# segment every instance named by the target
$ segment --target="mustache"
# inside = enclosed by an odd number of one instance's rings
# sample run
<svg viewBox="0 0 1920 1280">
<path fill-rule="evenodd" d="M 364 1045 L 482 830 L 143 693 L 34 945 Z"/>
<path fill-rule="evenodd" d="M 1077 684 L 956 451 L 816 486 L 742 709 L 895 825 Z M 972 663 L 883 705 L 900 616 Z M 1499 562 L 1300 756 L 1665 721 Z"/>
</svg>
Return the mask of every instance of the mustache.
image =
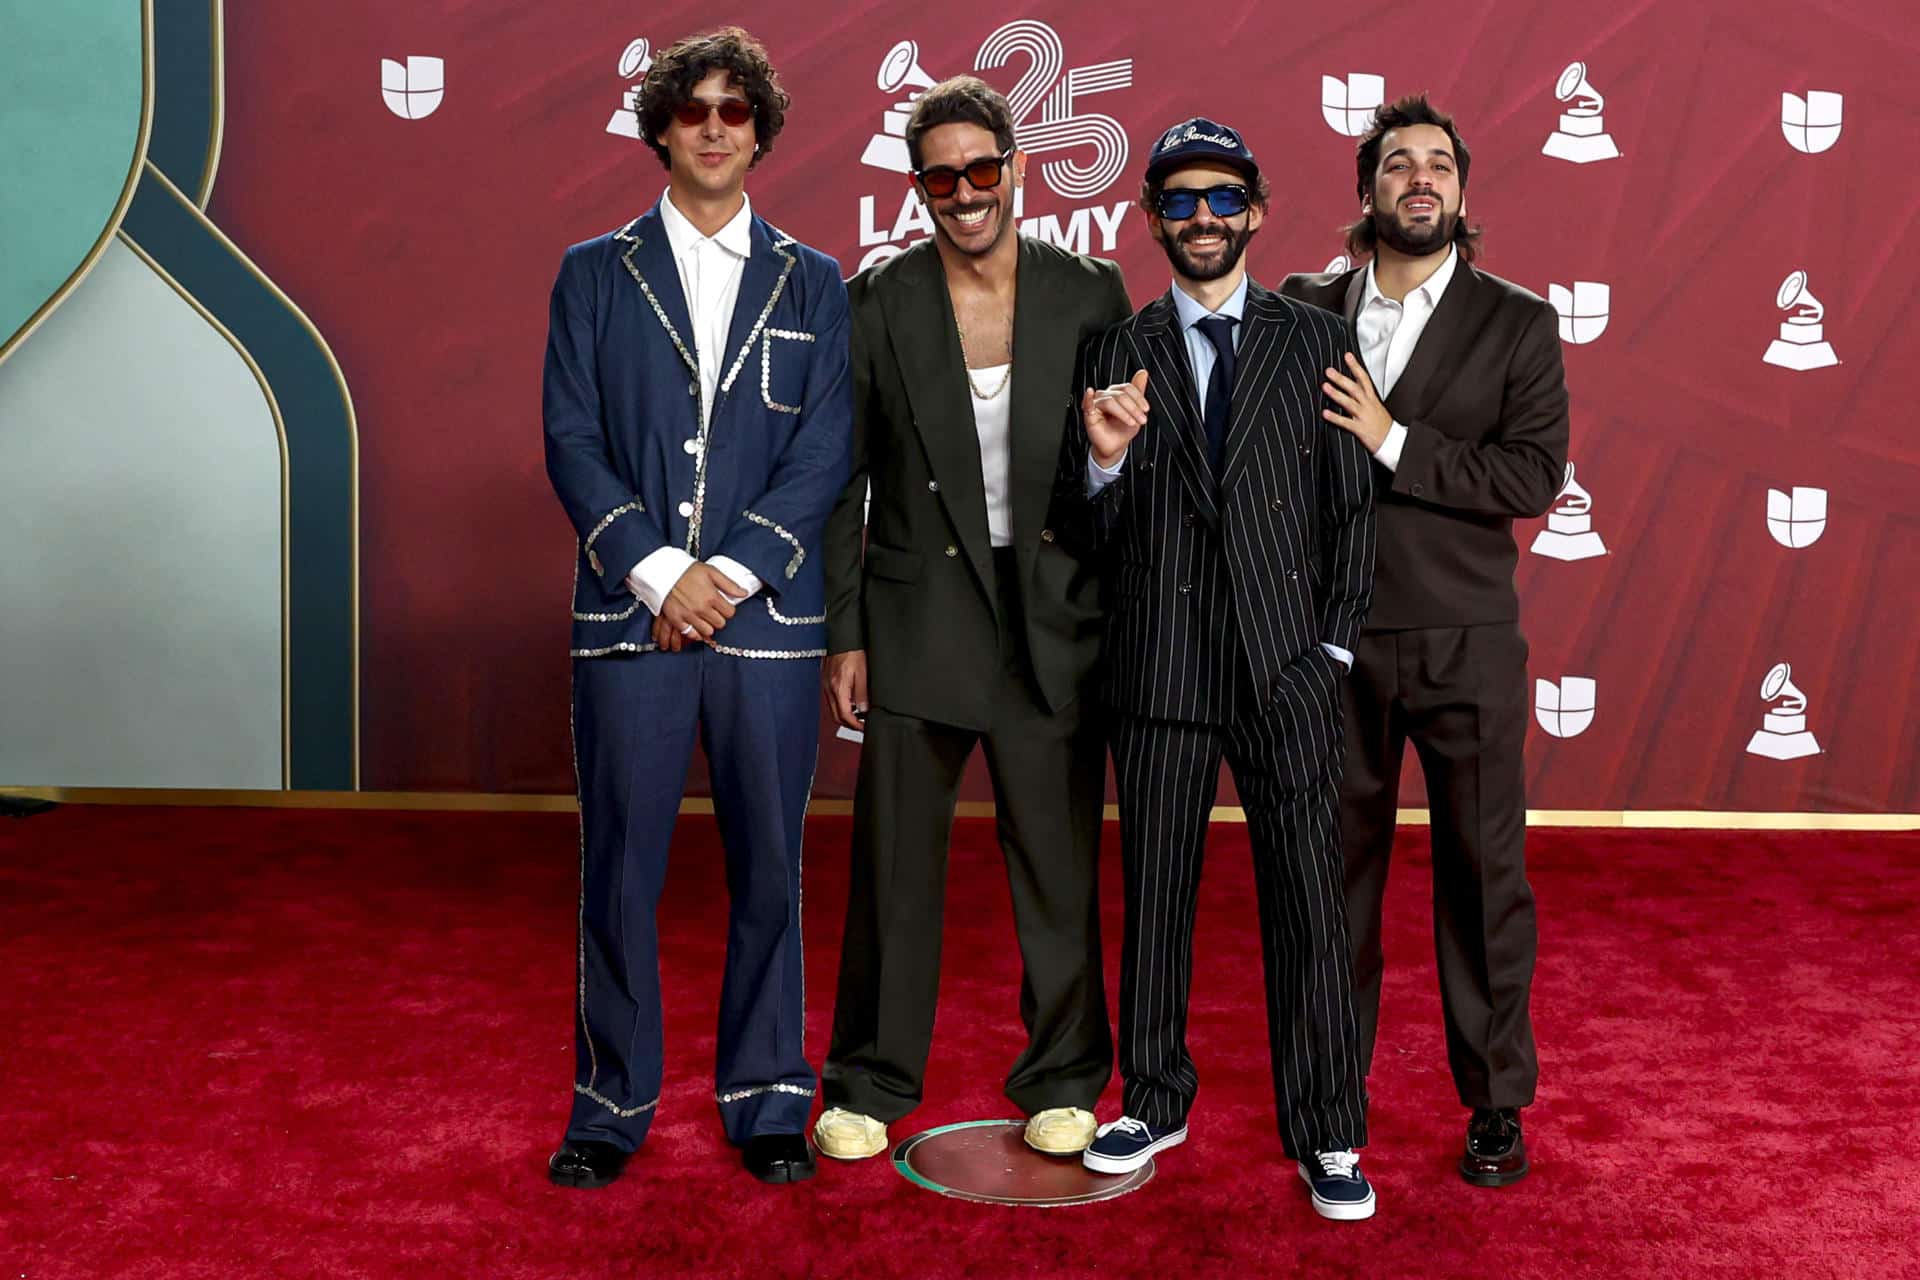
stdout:
<svg viewBox="0 0 1920 1280">
<path fill-rule="evenodd" d="M 1178 243 L 1185 244 L 1205 236 L 1219 236 L 1230 241 L 1236 236 L 1234 229 L 1223 224 L 1210 226 L 1185 228 L 1176 238 Z"/>
</svg>

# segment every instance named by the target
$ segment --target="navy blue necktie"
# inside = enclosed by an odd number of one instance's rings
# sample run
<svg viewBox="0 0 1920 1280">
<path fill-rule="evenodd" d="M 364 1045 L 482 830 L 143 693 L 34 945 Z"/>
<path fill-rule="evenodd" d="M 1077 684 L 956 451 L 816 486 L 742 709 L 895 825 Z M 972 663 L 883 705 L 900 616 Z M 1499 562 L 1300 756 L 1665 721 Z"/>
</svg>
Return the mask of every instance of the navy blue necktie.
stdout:
<svg viewBox="0 0 1920 1280">
<path fill-rule="evenodd" d="M 1205 390 L 1204 419 L 1210 465 L 1217 481 L 1224 465 L 1235 373 L 1234 320 L 1227 317 L 1210 315 L 1199 320 L 1196 325 L 1215 348 L 1216 356 Z"/>
</svg>

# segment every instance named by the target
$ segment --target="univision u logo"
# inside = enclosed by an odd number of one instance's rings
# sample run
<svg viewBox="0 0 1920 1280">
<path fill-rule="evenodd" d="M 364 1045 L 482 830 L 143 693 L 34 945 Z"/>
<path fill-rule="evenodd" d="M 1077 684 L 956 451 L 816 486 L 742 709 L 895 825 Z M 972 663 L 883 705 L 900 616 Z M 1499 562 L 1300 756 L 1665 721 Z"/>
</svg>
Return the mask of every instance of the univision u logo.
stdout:
<svg viewBox="0 0 1920 1280">
<path fill-rule="evenodd" d="M 1575 345 L 1589 343 L 1597 339 L 1606 329 L 1610 314 L 1610 286 L 1605 283 L 1589 281 L 1575 281 L 1570 288 L 1556 283 L 1549 286 L 1549 298 L 1557 313 L 1559 322 L 1559 335 L 1563 342 Z"/>
<path fill-rule="evenodd" d="M 1565 676 L 1558 683 L 1536 678 L 1535 695 L 1535 712 L 1537 721 L 1546 732 L 1557 738 L 1569 738 L 1583 733 L 1593 722 L 1596 709 L 1596 681 L 1591 677 Z"/>
<path fill-rule="evenodd" d="M 1785 138 L 1794 149 L 1802 153 L 1817 154 L 1833 147 L 1841 134 L 1843 121 L 1843 94 L 1827 91 L 1809 91 L 1805 98 L 1783 91 L 1781 127 Z"/>
<path fill-rule="evenodd" d="M 381 59 L 382 94 L 385 103 L 394 114 L 404 119 L 417 120 L 431 115 L 442 102 L 444 95 L 444 63 L 440 57 L 409 56 L 404 65 L 392 59 Z"/>
<path fill-rule="evenodd" d="M 1767 525 L 1772 538 L 1781 545 L 1793 549 L 1805 548 L 1819 540 L 1826 526 L 1828 510 L 1828 494 L 1825 488 L 1796 486 L 1789 492 L 1769 488 L 1767 496 Z"/>
<path fill-rule="evenodd" d="M 1383 76 L 1369 73 L 1350 73 L 1343 79 L 1327 75 L 1322 76 L 1322 104 L 1323 118 L 1331 129 L 1345 136 L 1357 137 L 1365 133 L 1371 124 L 1377 109 L 1384 104 L 1385 81 Z"/>
</svg>

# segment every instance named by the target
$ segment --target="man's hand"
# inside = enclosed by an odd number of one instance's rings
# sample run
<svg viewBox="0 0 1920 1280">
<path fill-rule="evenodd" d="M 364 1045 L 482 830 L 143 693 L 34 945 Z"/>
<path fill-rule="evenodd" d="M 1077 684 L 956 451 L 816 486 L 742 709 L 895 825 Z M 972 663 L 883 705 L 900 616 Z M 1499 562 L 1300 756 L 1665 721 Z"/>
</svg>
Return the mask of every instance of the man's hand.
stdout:
<svg viewBox="0 0 1920 1280">
<path fill-rule="evenodd" d="M 1344 358 L 1350 374 L 1331 368 L 1326 369 L 1327 380 L 1321 385 L 1324 393 L 1347 412 L 1343 413 L 1330 408 L 1322 410 L 1324 418 L 1357 437 L 1370 454 L 1377 453 L 1388 436 L 1393 420 L 1378 394 L 1364 365 L 1355 354 L 1348 352 Z"/>
<path fill-rule="evenodd" d="M 1094 462 L 1104 468 L 1110 468 L 1122 457 L 1139 430 L 1147 421 L 1150 408 L 1145 394 L 1149 374 L 1144 369 L 1137 371 L 1130 382 L 1115 384 L 1097 392 L 1090 387 L 1085 390 L 1081 404 L 1081 413 L 1090 444 Z"/>
<path fill-rule="evenodd" d="M 687 643 L 697 643 L 667 622 L 664 617 L 656 616 L 651 625 L 652 641 L 661 652 L 681 652 Z"/>
<path fill-rule="evenodd" d="M 841 726 L 854 730 L 862 730 L 867 709 L 867 662 L 865 652 L 862 648 L 829 655 L 823 665 L 823 687 L 836 719 Z"/>
<path fill-rule="evenodd" d="M 675 633 L 685 636 L 685 627 L 693 627 L 691 639 L 710 640 L 736 612 L 725 596 L 742 597 L 747 592 L 723 573 L 703 562 L 695 562 L 685 571 L 663 603 L 659 618 L 669 624 Z"/>
</svg>

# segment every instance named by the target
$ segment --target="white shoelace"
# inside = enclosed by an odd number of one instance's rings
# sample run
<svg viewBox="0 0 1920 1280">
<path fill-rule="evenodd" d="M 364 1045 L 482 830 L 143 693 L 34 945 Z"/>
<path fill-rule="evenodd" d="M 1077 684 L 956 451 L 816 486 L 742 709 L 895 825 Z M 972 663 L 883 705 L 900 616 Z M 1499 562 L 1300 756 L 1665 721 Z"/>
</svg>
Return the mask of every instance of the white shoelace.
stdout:
<svg viewBox="0 0 1920 1280">
<path fill-rule="evenodd" d="M 1124 1116 L 1099 1128 L 1098 1135 L 1103 1136 L 1116 1131 L 1129 1136 L 1136 1136 L 1144 1138 L 1149 1136 L 1149 1127 L 1142 1121 L 1128 1116 Z"/>
<path fill-rule="evenodd" d="M 1351 1149 L 1317 1152 L 1316 1157 L 1325 1175 L 1333 1177 L 1351 1178 L 1355 1177 L 1359 1158 L 1358 1153 Z"/>
</svg>

